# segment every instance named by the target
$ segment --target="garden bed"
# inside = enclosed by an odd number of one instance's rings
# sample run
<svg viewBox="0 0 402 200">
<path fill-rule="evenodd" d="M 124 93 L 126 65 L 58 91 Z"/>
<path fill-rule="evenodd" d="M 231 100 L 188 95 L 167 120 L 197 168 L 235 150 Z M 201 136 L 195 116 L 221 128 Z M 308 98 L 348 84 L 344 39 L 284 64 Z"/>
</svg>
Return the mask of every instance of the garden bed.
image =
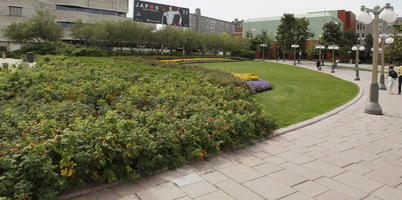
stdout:
<svg viewBox="0 0 402 200">
<path fill-rule="evenodd" d="M 237 148 L 255 139 L 269 136 L 276 127 L 275 122 L 263 113 L 261 108 L 251 97 L 251 92 L 245 81 L 241 81 L 228 73 L 189 66 L 165 65 L 166 68 L 154 67 L 130 61 L 113 60 L 109 58 L 83 58 L 49 57 L 45 56 L 39 60 L 36 67 L 8 72 L 0 72 L 0 199 L 54 199 L 57 193 L 91 182 L 108 183 L 120 180 L 132 180 L 149 175 L 163 168 L 173 169 L 188 161 L 204 159 L 224 149 Z"/>
</svg>

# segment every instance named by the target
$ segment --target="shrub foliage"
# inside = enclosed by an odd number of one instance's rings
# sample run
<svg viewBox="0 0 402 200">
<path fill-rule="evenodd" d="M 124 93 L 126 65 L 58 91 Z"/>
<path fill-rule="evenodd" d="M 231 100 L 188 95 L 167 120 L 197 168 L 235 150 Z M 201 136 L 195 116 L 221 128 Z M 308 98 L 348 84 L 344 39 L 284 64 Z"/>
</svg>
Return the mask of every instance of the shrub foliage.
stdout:
<svg viewBox="0 0 402 200">
<path fill-rule="evenodd" d="M 262 113 L 261 107 L 252 100 L 249 88 L 228 73 L 203 70 L 177 65 L 164 68 L 148 66 L 137 62 L 116 60 L 105 58 L 83 58 L 49 57 L 40 58 L 36 67 L 0 73 L 0 199 L 54 199 L 56 194 L 69 188 L 91 182 L 105 183 L 120 180 L 131 180 L 148 175 L 165 168 L 174 169 L 187 161 L 205 159 L 221 150 L 239 147 L 253 139 L 269 136 L 275 127 L 275 122 Z M 238 84 L 227 84 L 231 82 Z"/>
</svg>

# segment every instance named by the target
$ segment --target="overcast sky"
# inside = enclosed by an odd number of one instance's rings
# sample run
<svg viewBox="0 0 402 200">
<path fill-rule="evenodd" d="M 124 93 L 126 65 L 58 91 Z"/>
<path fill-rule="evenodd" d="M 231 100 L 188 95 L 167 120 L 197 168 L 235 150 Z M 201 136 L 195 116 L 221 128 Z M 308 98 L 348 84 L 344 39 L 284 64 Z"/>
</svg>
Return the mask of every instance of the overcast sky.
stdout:
<svg viewBox="0 0 402 200">
<path fill-rule="evenodd" d="M 228 21 L 232 21 L 236 18 L 245 20 L 252 18 L 268 17 L 281 16 L 285 13 L 302 14 L 313 11 L 334 10 L 342 10 L 353 11 L 356 15 L 360 10 L 361 4 L 369 8 L 373 8 L 377 5 L 384 6 L 388 1 L 394 8 L 394 10 L 400 18 L 402 15 L 402 0 L 246 0 L 248 1 L 240 0 L 163 0 L 145 0 L 152 2 L 189 8 L 191 13 L 194 13 L 196 8 L 201 8 L 201 15 Z M 130 0 L 130 11 L 128 16 L 132 17 L 133 5 L 134 0 Z"/>
</svg>

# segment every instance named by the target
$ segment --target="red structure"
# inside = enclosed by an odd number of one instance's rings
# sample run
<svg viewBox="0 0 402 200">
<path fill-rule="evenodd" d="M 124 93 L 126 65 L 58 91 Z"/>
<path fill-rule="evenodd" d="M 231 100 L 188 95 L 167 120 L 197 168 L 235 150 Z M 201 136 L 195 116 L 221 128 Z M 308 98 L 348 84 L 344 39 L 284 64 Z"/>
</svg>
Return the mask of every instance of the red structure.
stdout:
<svg viewBox="0 0 402 200">
<path fill-rule="evenodd" d="M 356 17 L 354 13 L 350 11 L 340 10 L 338 10 L 338 17 L 342 22 L 343 20 L 344 26 L 344 32 L 349 29 L 355 32 L 356 30 Z"/>
<path fill-rule="evenodd" d="M 243 27 L 242 26 L 238 26 L 237 28 L 236 26 L 236 32 L 232 34 L 232 37 L 242 37 Z"/>
</svg>

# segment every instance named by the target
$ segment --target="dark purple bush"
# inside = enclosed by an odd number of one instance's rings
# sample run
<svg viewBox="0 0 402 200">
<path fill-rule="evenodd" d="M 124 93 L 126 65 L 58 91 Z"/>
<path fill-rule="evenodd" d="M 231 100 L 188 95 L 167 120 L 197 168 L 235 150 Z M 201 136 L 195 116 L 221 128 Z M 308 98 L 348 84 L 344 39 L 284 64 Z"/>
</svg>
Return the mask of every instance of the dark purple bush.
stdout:
<svg viewBox="0 0 402 200">
<path fill-rule="evenodd" d="M 262 92 L 267 90 L 271 90 L 272 89 L 272 85 L 268 82 L 264 80 L 260 79 L 261 80 L 253 81 L 248 81 L 248 84 L 254 89 L 255 93 Z"/>
</svg>

